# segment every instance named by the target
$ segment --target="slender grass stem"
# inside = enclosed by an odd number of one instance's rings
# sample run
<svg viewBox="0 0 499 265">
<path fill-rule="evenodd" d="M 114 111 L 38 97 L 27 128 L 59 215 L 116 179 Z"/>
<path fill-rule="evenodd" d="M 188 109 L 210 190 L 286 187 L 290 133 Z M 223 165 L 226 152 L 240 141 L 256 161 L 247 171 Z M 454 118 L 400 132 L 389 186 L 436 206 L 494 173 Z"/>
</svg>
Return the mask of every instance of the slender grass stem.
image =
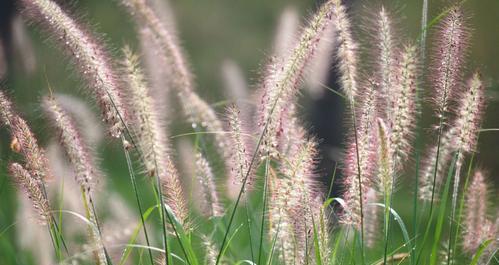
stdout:
<svg viewBox="0 0 499 265">
<path fill-rule="evenodd" d="M 125 145 L 123 143 L 123 147 L 125 155 L 128 168 L 129 174 L 137 205 L 138 208 L 144 234 L 147 246 L 148 246 L 148 250 L 151 264 L 154 264 L 151 248 L 150 250 L 150 242 L 149 237 L 145 223 L 143 215 L 142 205 L 138 189 L 137 190 L 137 185 L 132 163 L 129 152 Z M 166 265 L 168 265 L 168 252 L 167 245 L 165 245 L 166 261 L 167 259 Z M 122 140 L 124 143 L 125 139 L 124 136 L 122 136 Z M 166 236 L 166 233 L 163 234 Z"/>
<path fill-rule="evenodd" d="M 265 165 L 265 172 L 263 181 L 264 181 L 263 197 L 262 214 L 260 232 L 259 252 L 258 256 L 258 260 L 257 264 L 260 264 L 262 254 L 263 250 L 263 244 L 265 220 L 265 215 L 267 204 L 266 206 L 267 202 L 268 177 L 270 162 L 270 160 L 267 155 L 267 157 Z"/>
</svg>

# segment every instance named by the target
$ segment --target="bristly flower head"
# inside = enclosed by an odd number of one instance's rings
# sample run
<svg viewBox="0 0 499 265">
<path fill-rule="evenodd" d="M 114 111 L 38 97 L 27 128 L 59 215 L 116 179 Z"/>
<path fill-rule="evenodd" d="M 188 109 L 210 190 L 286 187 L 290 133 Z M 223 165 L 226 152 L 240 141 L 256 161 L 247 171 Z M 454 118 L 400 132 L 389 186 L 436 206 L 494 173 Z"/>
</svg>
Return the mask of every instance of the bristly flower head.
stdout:
<svg viewBox="0 0 499 265">
<path fill-rule="evenodd" d="M 380 117 L 377 121 L 378 137 L 378 168 L 377 177 L 376 181 L 378 190 L 385 196 L 391 193 L 394 182 L 395 174 L 393 158 L 393 151 L 392 146 L 389 141 L 391 133 L 388 130 L 384 122 Z"/>
<path fill-rule="evenodd" d="M 401 54 L 400 58 L 395 67 L 394 84 L 390 94 L 387 110 L 388 125 L 391 131 L 390 144 L 394 152 L 393 156 L 395 167 L 400 168 L 409 155 L 412 147 L 412 139 L 416 126 L 417 105 L 416 100 L 418 72 L 417 71 L 417 55 L 416 46 L 408 45 Z"/>
<path fill-rule="evenodd" d="M 201 126 L 214 134 L 215 142 L 220 153 L 223 158 L 229 158 L 231 151 L 224 135 L 222 135 L 223 129 L 223 125 L 213 109 L 210 105 L 195 93 L 193 78 L 179 42 L 171 28 L 164 24 L 158 17 L 154 10 L 149 6 L 145 0 L 122 0 L 122 2 L 127 8 L 130 14 L 136 18 L 138 25 L 144 25 L 150 29 L 150 36 L 154 41 L 162 47 L 160 56 L 163 56 L 163 60 L 171 65 L 170 73 L 172 78 L 171 82 L 173 87 L 177 93 L 184 113 L 192 124 L 193 127 Z"/>
<path fill-rule="evenodd" d="M 149 176 L 154 176 L 159 178 L 163 189 L 163 193 L 166 199 L 167 204 L 171 207 L 174 213 L 182 222 L 186 222 L 188 217 L 187 206 L 177 170 L 171 158 L 170 152 L 164 130 L 159 119 L 159 116 L 154 108 L 155 104 L 149 93 L 142 71 L 138 65 L 138 59 L 129 48 L 125 47 L 123 50 L 124 55 L 123 68 L 130 92 L 131 101 L 131 105 L 133 109 L 134 119 L 133 127 L 136 134 L 137 141 L 143 163 Z"/>
<path fill-rule="evenodd" d="M 108 55 L 101 45 L 84 27 L 79 24 L 65 12 L 53 0 L 22 0 L 21 2 L 24 8 L 24 13 L 26 17 L 43 25 L 46 29 L 61 46 L 73 61 L 82 76 L 87 82 L 101 109 L 104 121 L 108 124 L 111 136 L 115 137 L 119 137 L 124 133 L 125 127 L 124 122 L 127 122 L 127 114 L 121 90 L 119 86 Z"/>
<path fill-rule="evenodd" d="M 17 163 L 13 163 L 9 165 L 9 172 L 13 179 L 26 194 L 31 202 L 38 213 L 40 217 L 40 222 L 43 224 L 50 221 L 50 210 L 49 203 L 45 196 L 44 197 L 44 192 L 41 187 L 41 182 L 37 179 L 32 176 L 29 171 L 24 168 L 24 167 Z"/>
<path fill-rule="evenodd" d="M 395 58 L 396 52 L 395 42 L 393 34 L 392 21 L 388 13 L 383 6 L 377 15 L 376 27 L 378 28 L 377 39 L 377 49 L 379 53 L 379 63 L 378 63 L 380 79 L 380 89 L 381 97 L 390 98 L 393 87 L 394 77 Z"/>
<path fill-rule="evenodd" d="M 432 75 L 431 82 L 433 89 L 433 101 L 436 106 L 439 116 L 444 115 L 448 110 L 449 99 L 451 99 L 459 89 L 460 84 L 462 77 L 462 71 L 464 67 L 465 59 L 467 53 L 466 51 L 469 41 L 469 32 L 463 12 L 457 4 L 451 8 L 446 16 L 442 20 L 438 28 L 438 32 L 435 34 L 438 44 L 433 56 L 431 70 Z"/>
<path fill-rule="evenodd" d="M 483 116 L 483 112 L 485 104 L 484 87 L 478 73 L 475 73 L 468 83 L 468 89 L 460 94 L 459 101 L 456 112 L 456 119 L 450 129 L 453 135 L 452 140 L 452 147 L 456 150 L 467 153 L 475 150 L 478 135 L 478 131 L 480 127 Z"/>
<path fill-rule="evenodd" d="M 377 135 L 376 130 L 372 130 L 376 125 L 376 120 L 379 115 L 376 107 L 377 103 L 376 92 L 379 85 L 375 82 L 371 80 L 366 86 L 362 100 L 358 109 L 359 117 L 357 117 L 356 127 L 357 131 L 352 132 L 353 136 L 348 139 L 347 149 L 343 163 L 343 167 L 345 178 L 344 186 L 345 190 L 343 197 L 345 201 L 345 213 L 342 218 L 341 222 L 347 225 L 352 225 L 360 230 L 362 214 L 361 211 L 365 202 L 365 195 L 371 186 L 375 168 L 377 151 L 375 146 Z M 362 193 L 362 202 L 359 194 Z"/>
<path fill-rule="evenodd" d="M 280 58 L 271 62 L 267 67 L 267 72 L 261 88 L 263 96 L 260 103 L 259 116 L 259 125 L 264 135 L 262 142 L 261 155 L 262 157 L 279 155 L 277 150 L 278 144 L 279 128 L 281 119 L 281 115 L 286 105 L 294 101 L 301 81 L 304 69 L 308 64 L 318 45 L 324 31 L 331 21 L 332 16 L 338 0 L 330 0 L 322 6 L 311 20 L 306 28 L 304 28 L 293 50 L 284 58 Z"/>
<path fill-rule="evenodd" d="M 205 215 L 209 217 L 217 217 L 223 215 L 223 206 L 220 204 L 216 188 L 215 183 L 213 172 L 207 160 L 201 153 L 196 153 L 196 175 L 200 185 L 201 185 L 201 190 L 203 194 L 203 210 Z"/>
<path fill-rule="evenodd" d="M 94 158 L 76 126 L 74 121 L 53 97 L 46 97 L 43 101 L 43 106 L 46 112 L 52 121 L 58 133 L 62 145 L 68 158 L 72 165 L 76 176 L 76 180 L 81 187 L 87 192 L 92 192 L 95 183 L 101 177 L 96 167 Z"/>
<path fill-rule="evenodd" d="M 483 172 L 479 170 L 476 170 L 472 180 L 466 192 L 466 208 L 464 212 L 463 233 L 463 248 L 466 252 L 473 253 L 480 245 L 486 239 L 496 236 L 498 234 L 490 233 L 493 229 L 493 225 L 491 221 L 487 219 L 487 209 L 488 201 L 487 196 L 488 190 L 485 177 Z"/>
<path fill-rule="evenodd" d="M 252 187 L 254 172 L 250 172 L 254 169 L 250 169 L 251 150 L 251 146 L 249 143 L 248 134 L 243 126 L 239 109 L 235 106 L 232 106 L 227 109 L 227 120 L 228 120 L 231 145 L 233 149 L 232 156 L 229 164 L 231 173 L 229 179 L 234 183 L 240 183 L 242 184 L 245 179 L 247 174 L 249 174 L 246 180 L 246 185 Z"/>
<path fill-rule="evenodd" d="M 336 34 L 338 46 L 337 51 L 338 65 L 341 76 L 340 81 L 341 87 L 350 101 L 354 101 L 358 91 L 358 75 L 357 56 L 358 45 L 352 35 L 351 28 L 351 24 L 346 11 L 346 7 L 338 0 L 333 1 L 334 6 L 332 15 L 333 19 L 333 24 L 336 28 Z"/>
</svg>

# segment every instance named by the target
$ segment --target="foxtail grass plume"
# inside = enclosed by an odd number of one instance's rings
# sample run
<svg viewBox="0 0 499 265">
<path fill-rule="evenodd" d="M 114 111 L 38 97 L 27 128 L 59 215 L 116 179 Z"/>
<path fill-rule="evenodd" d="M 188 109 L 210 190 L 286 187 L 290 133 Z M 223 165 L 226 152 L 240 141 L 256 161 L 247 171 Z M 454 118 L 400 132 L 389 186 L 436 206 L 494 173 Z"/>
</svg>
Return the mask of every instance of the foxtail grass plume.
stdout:
<svg viewBox="0 0 499 265">
<path fill-rule="evenodd" d="M 268 65 L 261 89 L 263 91 L 259 109 L 259 125 L 264 135 L 262 140 L 261 157 L 269 156 L 274 157 L 278 156 L 278 138 L 280 134 L 279 130 L 280 122 L 282 121 L 281 116 L 286 105 L 294 101 L 303 75 L 303 72 L 317 48 L 319 42 L 328 24 L 331 23 L 331 19 L 336 4 L 339 0 L 331 0 L 322 5 L 310 21 L 307 27 L 303 29 L 302 33 L 293 50 L 284 58 L 279 58 Z"/>
<path fill-rule="evenodd" d="M 377 187 L 381 194 L 385 197 L 392 193 L 392 188 L 394 184 L 395 174 L 393 156 L 393 151 L 392 146 L 389 141 L 391 134 L 388 129 L 384 122 L 380 117 L 377 121 L 378 151 L 378 161 L 377 165 L 378 167 L 378 171 L 376 181 Z"/>
<path fill-rule="evenodd" d="M 417 104 L 416 100 L 418 72 L 417 71 L 417 54 L 415 46 L 409 45 L 402 52 L 394 70 L 395 74 L 393 78 L 394 85 L 390 92 L 389 103 L 387 107 L 388 125 L 391 131 L 389 140 L 390 145 L 394 152 L 393 157 L 394 163 L 396 168 L 400 168 L 408 157 L 412 149 L 412 140 L 416 127 Z"/>
<path fill-rule="evenodd" d="M 15 117 L 13 121 L 12 126 L 11 132 L 14 138 L 17 143 L 18 150 L 22 155 L 24 159 L 26 169 L 28 170 L 32 177 L 39 181 L 45 181 L 53 179 L 52 173 L 49 168 L 48 163 L 44 150 L 39 147 L 36 139 L 30 129 L 26 123 L 23 119 L 19 117 Z"/>
<path fill-rule="evenodd" d="M 167 203 L 172 209 L 179 220 L 186 223 L 188 216 L 188 209 L 177 170 L 171 158 L 167 140 L 164 129 L 161 125 L 158 114 L 154 108 L 155 104 L 149 93 L 142 71 L 138 65 L 138 58 L 133 54 L 129 48 L 124 48 L 123 70 L 129 87 L 131 105 L 134 112 L 133 122 L 134 133 L 136 134 L 137 142 L 143 164 L 150 178 L 154 176 L 159 178 L 162 186 L 164 195 Z"/>
<path fill-rule="evenodd" d="M 464 215 L 462 241 L 463 250 L 469 253 L 474 253 L 484 240 L 497 236 L 497 234 L 491 233 L 493 229 L 493 225 L 491 221 L 487 219 L 488 189 L 484 173 L 480 170 L 476 170 L 466 192 L 465 208 Z"/>
<path fill-rule="evenodd" d="M 452 158 L 452 153 L 456 151 L 459 153 L 458 159 L 455 166 L 459 169 L 465 154 L 475 150 L 478 133 L 481 123 L 483 111 L 485 103 L 484 88 L 478 72 L 468 81 L 468 90 L 459 93 L 460 97 L 455 113 L 456 119 L 451 123 L 451 127 L 442 134 L 440 146 L 438 166 L 435 170 L 435 163 L 437 156 L 437 146 L 431 147 L 429 154 L 426 158 L 420 179 L 419 197 L 423 200 L 430 201 L 432 197 L 433 189 L 433 185 L 436 185 L 435 190 L 436 192 L 442 181 L 444 171 L 447 167 L 449 162 Z M 433 182 L 434 174 L 436 174 L 435 184 Z"/>
<path fill-rule="evenodd" d="M 377 47 L 379 54 L 379 63 L 378 63 L 380 79 L 380 89 L 381 97 L 385 97 L 387 100 L 387 104 L 394 86 L 394 73 L 396 49 L 395 40 L 393 34 L 393 29 L 392 20 L 385 8 L 382 6 L 377 16 L 376 27 L 378 28 L 377 39 Z M 391 115 L 388 112 L 387 115 Z"/>
<path fill-rule="evenodd" d="M 380 227 L 379 208 L 375 203 L 377 203 L 379 198 L 378 193 L 374 188 L 370 188 L 367 192 L 366 195 L 365 226 L 364 234 L 366 246 L 370 248 L 374 247 L 376 244 L 378 239 Z"/>
<path fill-rule="evenodd" d="M 206 216 L 211 217 L 217 217 L 223 215 L 223 206 L 220 204 L 218 194 L 216 189 L 214 177 L 213 172 L 209 163 L 206 159 L 201 153 L 196 153 L 196 174 L 198 182 L 201 186 L 201 190 L 203 195 L 203 211 Z"/>
<path fill-rule="evenodd" d="M 43 106 L 45 111 L 50 118 L 58 132 L 60 142 L 63 147 L 68 158 L 73 167 L 77 183 L 79 184 L 84 191 L 90 194 L 94 192 L 94 184 L 101 178 L 100 174 L 95 165 L 96 164 L 94 158 L 76 126 L 75 122 L 53 97 L 44 97 Z"/>
<path fill-rule="evenodd" d="M 195 128 L 200 125 L 213 133 L 218 149 L 224 158 L 230 157 L 230 151 L 226 139 L 222 134 L 223 130 L 222 122 L 218 118 L 214 110 L 201 98 L 194 91 L 193 78 L 183 54 L 181 47 L 177 38 L 170 28 L 164 25 L 157 15 L 146 2 L 145 0 L 122 0 L 122 2 L 133 16 L 137 19 L 137 24 L 146 26 L 151 30 L 152 36 L 161 48 L 163 59 L 171 65 L 171 80 L 173 88 L 176 89 L 184 113 Z"/>
<path fill-rule="evenodd" d="M 10 100 L 7 96 L 3 91 L 0 91 L 0 118 L 2 123 L 6 126 L 10 128 L 11 128 L 13 120 L 16 115 L 14 113 L 12 104 Z"/>
<path fill-rule="evenodd" d="M 313 176 L 315 167 L 316 149 L 316 145 L 313 140 L 309 140 L 298 148 L 296 152 L 290 157 L 289 161 L 284 161 L 280 168 L 281 176 L 274 175 L 271 179 L 270 190 L 272 200 L 269 207 L 269 218 L 270 228 L 269 235 L 271 240 L 276 239 L 276 247 L 279 251 L 279 256 L 284 263 L 288 264 L 304 261 L 306 249 L 305 243 L 309 235 L 308 232 L 311 231 L 314 217 L 313 207 L 321 205 L 314 204 L 315 188 L 316 185 Z M 319 221 L 319 214 L 315 217 Z"/>
<path fill-rule="evenodd" d="M 333 24 L 336 28 L 336 36 L 338 45 L 336 53 L 340 75 L 340 84 L 344 93 L 351 102 L 353 102 L 358 92 L 358 82 L 357 78 L 359 73 L 357 63 L 357 56 L 358 45 L 352 36 L 350 19 L 348 17 L 345 6 L 341 4 L 341 1 L 337 0 L 332 2 L 334 6 L 332 16 L 333 20 Z"/>
<path fill-rule="evenodd" d="M 25 17 L 36 22 L 39 22 L 42 26 L 63 49 L 68 55 L 73 62 L 83 78 L 87 81 L 89 87 L 100 107 L 104 121 L 108 124 L 110 136 L 119 137 L 124 134 L 125 128 L 125 122 L 127 122 L 127 114 L 122 92 L 117 80 L 116 74 L 113 69 L 110 57 L 99 42 L 94 38 L 86 28 L 79 24 L 64 11 L 53 0 L 21 0 Z"/>
<path fill-rule="evenodd" d="M 229 128 L 231 145 L 234 149 L 229 163 L 230 167 L 230 175 L 229 179 L 230 183 L 229 186 L 238 186 L 244 182 L 246 177 L 246 186 L 251 187 L 254 182 L 254 174 L 253 170 L 250 170 L 251 148 L 247 133 L 241 119 L 241 114 L 239 110 L 236 106 L 232 106 L 227 109 L 227 117 Z"/>
<path fill-rule="evenodd" d="M 437 114 L 441 117 L 448 111 L 449 99 L 453 99 L 459 89 L 460 84 L 462 77 L 462 71 L 464 67 L 465 59 L 467 53 L 466 51 L 469 41 L 469 30 L 466 24 L 465 14 L 457 4 L 451 8 L 446 16 L 442 20 L 438 26 L 438 30 L 435 34 L 436 38 L 438 44 L 433 52 L 434 54 L 431 63 L 431 82 L 433 90 L 433 101 L 437 109 Z"/>
<path fill-rule="evenodd" d="M 456 116 L 456 120 L 454 121 L 450 130 L 453 136 L 451 145 L 454 149 L 464 153 L 468 153 L 475 150 L 478 136 L 478 131 L 480 127 L 483 116 L 483 112 L 485 105 L 484 87 L 478 73 L 475 73 L 468 83 L 467 90 L 461 93 L 460 93 L 458 106 L 455 112 Z"/>
<path fill-rule="evenodd" d="M 347 148 L 343 163 L 344 177 L 345 175 L 344 186 L 345 189 L 343 197 L 345 204 L 344 214 L 340 221 L 344 224 L 353 226 L 359 230 L 361 227 L 362 219 L 365 202 L 365 196 L 372 184 L 376 161 L 376 130 L 372 130 L 376 125 L 376 118 L 379 117 L 377 106 L 377 99 L 376 94 L 379 84 L 370 79 L 364 90 L 358 111 L 356 126 L 357 131 L 352 132 L 353 136 L 348 139 Z M 361 193 L 363 198 L 361 199 Z"/>
<path fill-rule="evenodd" d="M 39 221 L 43 224 L 50 222 L 50 208 L 49 203 L 41 187 L 43 185 L 39 180 L 32 176 L 28 170 L 27 170 L 21 165 L 17 163 L 11 163 L 8 168 L 10 174 L 21 190 L 23 190 L 30 201 L 33 207 L 38 213 L 39 217 Z"/>
</svg>

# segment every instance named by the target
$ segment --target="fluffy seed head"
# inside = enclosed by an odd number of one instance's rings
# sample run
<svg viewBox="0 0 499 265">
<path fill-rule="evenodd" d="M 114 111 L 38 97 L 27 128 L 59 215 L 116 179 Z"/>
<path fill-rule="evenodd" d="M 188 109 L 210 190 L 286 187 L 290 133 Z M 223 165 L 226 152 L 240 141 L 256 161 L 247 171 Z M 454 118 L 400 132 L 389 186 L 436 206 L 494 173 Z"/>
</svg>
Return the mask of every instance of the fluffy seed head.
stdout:
<svg viewBox="0 0 499 265">
<path fill-rule="evenodd" d="M 432 75 L 431 82 L 433 89 L 433 101 L 437 109 L 439 116 L 444 115 L 448 110 L 449 99 L 453 97 L 458 90 L 462 77 L 462 71 L 465 63 L 466 51 L 469 41 L 469 33 L 463 12 L 457 4 L 450 9 L 448 13 L 440 23 L 437 33 L 435 34 L 438 41 L 438 45 L 435 49 L 432 61 L 431 71 Z"/>
<path fill-rule="evenodd" d="M 40 181 L 45 180 L 49 180 L 53 179 L 52 173 L 50 172 L 47 159 L 45 155 L 44 150 L 39 147 L 36 139 L 30 129 L 26 123 L 22 118 L 18 117 L 14 117 L 12 124 L 12 132 L 13 138 L 15 138 L 18 144 L 18 148 L 24 159 L 26 164 L 26 169 L 31 173 L 32 177 Z"/>
<path fill-rule="evenodd" d="M 450 129 L 454 137 L 452 139 L 452 147 L 463 152 L 471 152 L 475 150 L 478 133 L 483 116 L 483 110 L 485 105 L 484 88 L 479 74 L 475 73 L 468 83 L 468 89 L 461 94 L 459 104 L 456 111 L 456 119 Z"/>
<path fill-rule="evenodd" d="M 388 95 L 392 92 L 394 77 L 395 55 L 395 46 L 392 27 L 392 22 L 390 16 L 383 6 L 378 14 L 378 18 L 376 22 L 376 26 L 378 27 L 377 39 L 378 43 L 377 42 L 379 53 L 379 60 L 380 88 L 381 93 L 382 97 Z"/>
<path fill-rule="evenodd" d="M 341 75 L 340 79 L 340 83 L 344 93 L 346 94 L 350 101 L 354 100 L 358 90 L 358 86 L 357 77 L 358 73 L 357 64 L 357 55 L 358 45 L 352 36 L 350 19 L 348 17 L 345 6 L 341 4 L 341 1 L 333 1 L 333 7 L 332 11 L 333 23 L 336 27 L 336 33 L 338 46 L 337 51 L 337 55 L 339 71 Z"/>
<path fill-rule="evenodd" d="M 33 177 L 28 170 L 27 170 L 21 165 L 17 163 L 11 163 L 9 166 L 9 172 L 12 177 L 19 187 L 21 189 L 25 192 L 28 198 L 31 202 L 34 208 L 38 213 L 40 218 L 40 222 L 43 224 L 50 221 L 50 209 L 48 200 L 47 200 L 41 187 L 42 187 L 43 183 L 39 180 Z"/>
<path fill-rule="evenodd" d="M 187 206 L 177 170 L 170 156 L 170 152 L 166 140 L 165 131 L 159 120 L 159 116 L 155 110 L 153 99 L 149 96 L 149 92 L 142 71 L 138 65 L 138 58 L 133 54 L 129 48 L 123 48 L 124 58 L 122 65 L 128 85 L 130 91 L 131 103 L 134 115 L 134 121 L 133 126 L 141 156 L 145 168 L 150 177 L 159 177 L 166 202 L 172 209 L 179 220 L 186 222 L 188 217 Z"/>
<path fill-rule="evenodd" d="M 223 215 L 223 208 L 219 201 L 217 192 L 214 180 L 214 176 L 211 168 L 208 161 L 206 159 L 201 153 L 196 153 L 196 175 L 202 190 L 204 200 L 203 205 L 204 210 L 204 214 L 209 217 L 215 217 Z"/>
<path fill-rule="evenodd" d="M 95 160 L 76 126 L 74 121 L 53 97 L 46 97 L 43 101 L 43 106 L 45 111 L 51 120 L 58 133 L 61 144 L 64 148 L 66 154 L 73 167 L 76 177 L 76 181 L 87 193 L 94 189 L 94 183 L 100 178 L 99 173 L 95 166 Z"/>
<path fill-rule="evenodd" d="M 365 229 L 364 231 L 365 235 L 365 241 L 367 246 L 371 248 L 374 247 L 378 239 L 380 223 L 378 206 L 374 205 L 378 200 L 378 194 L 374 188 L 370 188 L 366 194 Z"/>
<path fill-rule="evenodd" d="M 376 140 L 376 130 L 372 130 L 376 125 L 376 119 L 378 116 L 376 94 L 378 83 L 371 81 L 366 88 L 359 108 L 357 120 L 357 131 L 351 133 L 357 135 L 349 138 L 343 165 L 345 180 L 344 186 L 345 190 L 343 198 L 346 204 L 345 214 L 342 218 L 341 222 L 347 225 L 352 225 L 359 229 L 361 224 L 361 205 L 365 205 L 365 196 L 372 184 L 372 178 L 374 174 L 375 164 L 377 159 Z M 360 198 L 360 192 L 362 192 L 362 198 Z"/>
<path fill-rule="evenodd" d="M 84 27 L 79 24 L 65 12 L 52 0 L 22 0 L 21 2 L 24 8 L 24 13 L 26 17 L 40 23 L 65 51 L 76 66 L 82 76 L 87 82 L 101 109 L 103 119 L 108 125 L 111 136 L 115 137 L 119 137 L 123 134 L 125 127 L 124 122 L 127 122 L 127 112 L 125 107 L 122 93 L 118 83 L 107 53 L 103 48 Z"/>
<path fill-rule="evenodd" d="M 494 235 L 489 234 L 492 226 L 491 222 L 487 218 L 486 212 L 488 203 L 487 198 L 487 186 L 485 177 L 482 171 L 476 170 L 474 174 L 471 182 L 466 193 L 466 208 L 464 212 L 463 233 L 463 248 L 466 252 L 471 253 L 475 252 L 475 251 L 485 239 Z"/>
<path fill-rule="evenodd" d="M 390 134 L 383 120 L 379 118 L 377 121 L 378 137 L 378 168 L 377 179 L 376 179 L 378 190 L 384 195 L 391 193 L 392 188 L 395 175 L 393 160 L 393 150 L 391 145 L 389 141 L 391 132 Z"/>
<path fill-rule="evenodd" d="M 242 183 L 247 174 L 249 173 L 247 180 L 247 185 L 251 186 L 253 182 L 253 175 L 250 171 L 250 156 L 251 148 L 248 142 L 248 137 L 243 128 L 243 125 L 240 116 L 240 111 L 236 106 L 232 106 L 227 109 L 227 117 L 229 125 L 231 145 L 234 150 L 232 153 L 231 162 L 231 178 L 233 182 Z"/>
<path fill-rule="evenodd" d="M 261 153 L 262 157 L 277 155 L 278 140 L 281 115 L 286 105 L 294 101 L 303 75 L 304 70 L 316 50 L 323 33 L 327 26 L 331 21 L 333 11 L 336 1 L 332 0 L 325 3 L 317 12 L 303 31 L 293 50 L 286 57 L 271 61 L 267 68 L 267 72 L 261 88 L 263 96 L 260 103 L 259 114 L 259 125 L 261 130 L 265 132 L 262 144 Z"/>
<path fill-rule="evenodd" d="M 391 90 L 387 110 L 388 125 L 390 129 L 390 145 L 394 151 L 393 157 L 395 165 L 399 168 L 408 157 L 412 147 L 412 139 L 416 126 L 417 102 L 416 104 L 417 81 L 417 58 L 416 47 L 410 45 L 405 47 L 397 64 L 395 69 L 394 86 Z"/>
<path fill-rule="evenodd" d="M 5 126 L 10 127 L 11 127 L 12 122 L 15 115 L 13 112 L 13 109 L 11 101 L 8 98 L 3 91 L 0 91 L 0 117 L 1 121 Z"/>
</svg>

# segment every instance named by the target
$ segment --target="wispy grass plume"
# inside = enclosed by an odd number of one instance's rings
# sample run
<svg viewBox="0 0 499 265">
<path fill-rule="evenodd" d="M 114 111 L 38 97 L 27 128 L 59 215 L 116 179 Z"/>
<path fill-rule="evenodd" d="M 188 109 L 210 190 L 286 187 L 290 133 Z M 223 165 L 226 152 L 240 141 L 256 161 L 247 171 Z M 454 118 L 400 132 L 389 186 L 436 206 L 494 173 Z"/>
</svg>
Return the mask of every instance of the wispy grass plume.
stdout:
<svg viewBox="0 0 499 265">
<path fill-rule="evenodd" d="M 25 17 L 41 24 L 42 28 L 56 41 L 74 64 L 82 77 L 84 79 L 99 105 L 104 121 L 108 124 L 110 135 L 117 138 L 121 136 L 124 132 L 128 114 L 125 105 L 123 97 L 123 93 L 118 83 L 116 74 L 109 56 L 106 51 L 96 38 L 85 27 L 78 23 L 63 10 L 58 4 L 51 0 L 22 0 L 23 13 Z"/>
</svg>

